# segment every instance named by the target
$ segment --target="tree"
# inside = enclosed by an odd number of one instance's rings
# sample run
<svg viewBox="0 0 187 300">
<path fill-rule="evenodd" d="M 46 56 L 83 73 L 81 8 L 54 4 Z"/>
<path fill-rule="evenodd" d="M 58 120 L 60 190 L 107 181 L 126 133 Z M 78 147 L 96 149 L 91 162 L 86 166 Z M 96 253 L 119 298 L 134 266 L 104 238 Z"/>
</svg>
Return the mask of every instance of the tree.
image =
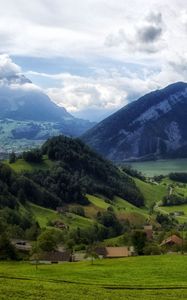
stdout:
<svg viewBox="0 0 187 300">
<path fill-rule="evenodd" d="M 0 258 L 1 260 L 5 260 L 9 259 L 13 260 L 17 259 L 17 255 L 15 247 L 13 246 L 5 233 L 3 233 L 0 237 Z"/>
<path fill-rule="evenodd" d="M 16 159 L 16 156 L 14 152 L 12 152 L 9 156 L 9 162 L 10 164 L 15 163 Z"/>
<path fill-rule="evenodd" d="M 53 231 L 49 230 L 45 230 L 45 231 L 41 233 L 38 239 L 38 245 L 39 249 L 41 249 L 43 251 L 48 251 L 46 252 L 54 251 L 57 247 L 57 242 Z"/>
<path fill-rule="evenodd" d="M 21 188 L 18 192 L 18 200 L 19 200 L 21 204 L 25 204 L 26 200 L 26 196 L 24 190 Z"/>
<path fill-rule="evenodd" d="M 37 240 L 34 244 L 33 242 L 31 254 L 33 259 L 35 260 L 35 264 L 36 270 L 38 269 L 39 259 L 39 255 L 40 257 L 41 250 L 39 246 Z"/>
<path fill-rule="evenodd" d="M 144 253 L 144 248 L 146 244 L 147 239 L 146 237 L 146 233 L 142 231 L 135 231 L 132 236 L 132 242 L 136 252 L 137 252 L 138 255 L 143 255 Z"/>
<path fill-rule="evenodd" d="M 95 259 L 99 258 L 99 256 L 96 251 L 96 246 L 95 244 L 91 244 L 87 247 L 86 251 L 85 258 L 89 258 L 90 256 L 91 260 L 91 263 L 93 266 L 94 260 Z"/>
</svg>

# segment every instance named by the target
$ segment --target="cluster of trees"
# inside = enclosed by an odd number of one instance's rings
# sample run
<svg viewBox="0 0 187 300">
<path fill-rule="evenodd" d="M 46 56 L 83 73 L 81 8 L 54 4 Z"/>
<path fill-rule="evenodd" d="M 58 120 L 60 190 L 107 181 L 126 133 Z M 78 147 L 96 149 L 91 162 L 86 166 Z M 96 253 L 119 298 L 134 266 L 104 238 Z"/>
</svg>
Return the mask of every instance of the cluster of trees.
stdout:
<svg viewBox="0 0 187 300">
<path fill-rule="evenodd" d="M 179 205 L 186 204 L 187 202 L 187 198 L 176 194 L 171 194 L 173 195 L 163 197 L 163 201 L 162 201 L 164 206 L 170 206 Z"/>
<path fill-rule="evenodd" d="M 4 233 L 0 235 L 0 260 L 8 260 L 6 259 L 16 260 L 18 259 L 18 255 L 15 248 L 11 243 L 10 240 L 7 236 L 8 235 Z"/>
<path fill-rule="evenodd" d="M 178 221 L 174 218 L 173 217 L 166 214 L 164 214 L 158 213 L 156 217 L 156 221 L 161 225 L 164 230 L 168 230 L 176 227 L 178 223 Z"/>
<path fill-rule="evenodd" d="M 28 201 L 38 204 L 42 206 L 50 207 L 55 209 L 62 202 L 59 198 L 43 188 L 37 184 L 32 180 L 32 175 L 27 177 L 22 174 L 15 174 L 9 166 L 1 163 L 0 166 L 0 208 L 7 207 L 12 208 L 12 209 L 18 206 L 18 203 L 24 204 Z"/>
<path fill-rule="evenodd" d="M 183 183 L 187 183 L 187 173 L 183 172 L 184 173 L 171 173 L 169 174 L 169 178 L 174 181 L 182 182 Z"/>
<path fill-rule="evenodd" d="M 97 217 L 98 222 L 100 223 L 107 228 L 107 237 L 113 237 L 119 235 L 123 232 L 123 227 L 121 223 L 120 223 L 112 209 L 111 210 L 109 206 L 109 209 L 106 211 L 102 212 L 98 212 Z"/>
<path fill-rule="evenodd" d="M 139 179 L 143 181 L 147 180 L 146 179 L 146 177 L 139 171 L 135 169 L 133 169 L 131 165 L 122 165 L 121 167 L 123 171 L 127 174 L 131 176 Z"/>
<path fill-rule="evenodd" d="M 63 136 L 55 137 L 49 140 L 42 146 L 42 155 L 48 155 L 49 159 L 56 161 L 55 167 L 50 172 L 40 171 L 40 174 L 32 174 L 32 178 L 45 187 L 49 186 L 49 190 L 61 197 L 60 193 L 63 193 L 63 197 L 70 200 L 70 196 L 76 198 L 75 195 L 82 200 L 85 201 L 84 195 L 87 193 L 98 194 L 102 194 L 111 199 L 116 195 L 121 197 L 139 207 L 144 205 L 144 198 L 140 191 L 137 187 L 134 182 L 126 173 L 115 166 L 110 162 L 104 159 L 93 151 L 81 141 L 77 139 L 73 139 Z M 46 180 L 50 184 L 46 186 Z M 41 175 L 42 180 L 38 180 Z M 73 193 L 72 189 L 76 190 Z M 70 189 L 70 194 L 67 193 Z M 59 176 L 61 180 L 58 180 Z"/>
<path fill-rule="evenodd" d="M 24 160 L 30 163 L 41 163 L 42 161 L 42 152 L 38 149 L 35 149 L 25 152 L 24 151 L 22 156 Z"/>
</svg>

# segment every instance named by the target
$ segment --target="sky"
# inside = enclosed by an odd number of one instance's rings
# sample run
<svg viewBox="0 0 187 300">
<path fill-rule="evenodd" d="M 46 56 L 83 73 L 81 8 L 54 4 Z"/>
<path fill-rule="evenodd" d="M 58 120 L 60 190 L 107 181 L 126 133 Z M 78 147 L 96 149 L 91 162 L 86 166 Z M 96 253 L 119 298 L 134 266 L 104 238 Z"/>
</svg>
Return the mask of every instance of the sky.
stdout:
<svg viewBox="0 0 187 300">
<path fill-rule="evenodd" d="M 0 0 L 0 78 L 10 73 L 22 73 L 32 81 L 34 86 L 47 93 L 54 102 L 64 107 L 73 115 L 93 121 L 99 121 L 128 103 L 149 92 L 177 81 L 187 81 L 187 2 L 183 0 L 72 0 L 34 0 L 30 1 L 22 0 Z"/>
</svg>

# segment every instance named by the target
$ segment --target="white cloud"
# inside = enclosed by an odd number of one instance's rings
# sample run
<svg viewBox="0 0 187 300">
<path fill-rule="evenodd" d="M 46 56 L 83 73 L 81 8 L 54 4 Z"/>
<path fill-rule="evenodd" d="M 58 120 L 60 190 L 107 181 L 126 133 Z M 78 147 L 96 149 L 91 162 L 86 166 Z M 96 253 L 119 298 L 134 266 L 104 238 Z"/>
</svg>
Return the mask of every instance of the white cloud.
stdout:
<svg viewBox="0 0 187 300">
<path fill-rule="evenodd" d="M 0 0 L 0 51 L 16 55 L 22 55 L 43 57 L 66 56 L 79 58 L 94 59 L 100 57 L 107 56 L 111 58 L 126 59 L 141 59 L 144 52 L 144 58 L 159 51 L 161 47 L 165 49 L 164 55 L 174 50 L 173 47 L 175 44 L 175 50 L 180 51 L 187 48 L 187 42 L 183 39 L 183 43 L 174 43 L 181 35 L 186 34 L 186 13 L 187 9 L 185 1 L 172 0 L 149 0 L 125 0 L 112 1 L 102 0 L 82 0 L 78 2 L 75 0 L 56 0 L 52 1 L 46 0 L 34 0 L 30 1 L 20 0 Z M 126 41 L 123 49 L 109 49 L 105 45 L 114 44 L 120 44 Z"/>
<path fill-rule="evenodd" d="M 21 72 L 21 68 L 17 65 L 14 63 L 13 62 L 10 57 L 6 54 L 2 54 L 1 56 L 0 54 L 0 78 L 8 77 L 11 76 L 16 75 L 16 74 Z"/>
<path fill-rule="evenodd" d="M 94 73 L 88 76 L 70 71 L 52 75 L 43 73 L 29 72 L 33 76 L 39 76 L 41 80 L 45 78 L 51 79 L 52 85 L 48 79 L 47 92 L 55 102 L 65 107 L 72 113 L 87 117 L 89 111 L 90 117 L 96 118 L 98 114 L 108 113 L 117 109 L 141 95 L 156 88 L 161 87 L 178 80 L 187 80 L 187 3 L 183 0 L 117 0 L 78 0 L 34 0 L 30 1 L 20 0 L 0 0 L 0 53 L 7 53 L 11 55 L 41 57 L 58 57 L 59 61 L 63 57 L 70 57 L 77 61 L 86 63 L 88 68 L 96 69 Z M 21 72 L 20 67 L 14 64 L 8 55 L 2 55 L 0 59 L 0 77 L 10 76 Z M 37 89 L 37 86 L 27 82 L 21 88 L 30 88 Z M 11 88 L 20 88 L 20 83 L 18 82 L 11 85 Z M 137 64 L 136 70 L 127 65 Z M 126 66 L 126 70 L 122 70 L 121 66 Z M 107 60 L 107 65 L 104 64 L 103 60 Z"/>
<path fill-rule="evenodd" d="M 5 94 L 6 93 L 11 93 L 11 91 L 16 91 L 23 94 L 26 92 L 33 91 L 38 91 L 42 92 L 41 88 L 34 84 L 29 80 L 22 74 L 20 73 L 22 72 L 21 67 L 14 63 L 10 57 L 6 54 L 1 54 L 0 57 L 0 82 L 1 94 L 3 90 Z"/>
</svg>

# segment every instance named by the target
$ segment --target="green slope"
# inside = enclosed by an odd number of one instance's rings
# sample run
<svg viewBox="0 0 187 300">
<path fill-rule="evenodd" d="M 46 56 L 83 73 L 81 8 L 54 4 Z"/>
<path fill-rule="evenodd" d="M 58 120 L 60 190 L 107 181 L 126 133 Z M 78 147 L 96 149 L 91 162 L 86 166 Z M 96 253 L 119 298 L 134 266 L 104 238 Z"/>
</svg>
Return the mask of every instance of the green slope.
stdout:
<svg viewBox="0 0 187 300">
<path fill-rule="evenodd" d="M 49 209 L 30 203 L 29 206 L 29 207 L 35 218 L 39 223 L 39 224 L 42 228 L 48 226 L 48 222 L 50 221 L 59 220 L 59 219 L 63 221 L 66 226 L 67 224 L 70 228 L 83 227 L 87 227 L 94 223 L 93 222 L 92 219 L 87 218 L 71 213 L 60 213 L 60 214 L 53 210 Z"/>
<path fill-rule="evenodd" d="M 20 173 L 18 172 L 26 171 L 31 172 L 37 170 L 43 170 L 51 168 L 53 164 L 54 163 L 50 160 L 45 156 L 44 155 L 43 160 L 41 163 L 29 163 L 27 162 L 23 159 L 19 159 L 14 163 L 11 164 L 7 161 L 5 161 L 14 171 Z"/>
<path fill-rule="evenodd" d="M 153 184 L 141 181 L 142 180 L 136 179 L 135 180 L 136 184 L 143 194 L 146 202 L 146 206 L 149 207 L 152 203 L 156 203 L 162 201 L 163 197 L 167 194 L 167 186 L 160 184 Z"/>
<path fill-rule="evenodd" d="M 87 195 L 88 198 L 91 204 L 92 205 L 88 207 L 86 211 L 89 213 L 94 211 L 96 215 L 96 213 L 100 210 L 106 210 L 109 206 L 113 208 L 114 211 L 118 218 L 118 219 L 123 220 L 127 219 L 132 223 L 137 225 L 141 225 L 145 223 L 145 220 L 149 217 L 147 211 L 144 209 L 138 208 L 123 199 L 119 197 L 115 197 L 113 202 L 108 203 L 101 197 L 103 196 L 97 196 Z"/>
</svg>

